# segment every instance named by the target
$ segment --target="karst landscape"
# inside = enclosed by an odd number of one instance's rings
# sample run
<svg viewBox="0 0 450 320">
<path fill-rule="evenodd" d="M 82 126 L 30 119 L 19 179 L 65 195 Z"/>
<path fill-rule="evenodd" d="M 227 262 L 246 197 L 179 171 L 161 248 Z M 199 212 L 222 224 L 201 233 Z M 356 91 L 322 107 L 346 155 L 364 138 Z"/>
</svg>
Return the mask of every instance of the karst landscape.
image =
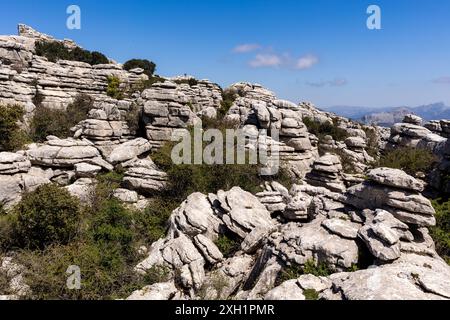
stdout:
<svg viewBox="0 0 450 320">
<path fill-rule="evenodd" d="M 412 113 L 390 128 L 364 125 L 319 109 L 309 102 L 295 103 L 279 99 L 268 89 L 256 84 L 242 82 L 223 88 L 209 80 L 196 79 L 187 75 L 171 78 L 156 76 L 154 64 L 146 60 L 134 59 L 122 65 L 97 52 L 83 49 L 71 40 L 59 40 L 20 24 L 17 36 L 0 36 L 0 295 L 5 300 L 30 299 L 229 300 L 395 300 L 399 299 L 432 300 L 450 299 L 450 201 L 450 120 L 438 119 L 427 122 Z M 204 129 L 239 129 L 256 139 L 261 129 L 279 131 L 279 141 L 266 141 L 279 146 L 280 171 L 272 176 L 260 176 L 258 164 L 230 165 L 174 165 L 170 158 L 173 132 L 188 132 L 201 121 Z M 79 267 L 82 287 L 74 289 L 67 285 L 71 266 Z"/>
</svg>

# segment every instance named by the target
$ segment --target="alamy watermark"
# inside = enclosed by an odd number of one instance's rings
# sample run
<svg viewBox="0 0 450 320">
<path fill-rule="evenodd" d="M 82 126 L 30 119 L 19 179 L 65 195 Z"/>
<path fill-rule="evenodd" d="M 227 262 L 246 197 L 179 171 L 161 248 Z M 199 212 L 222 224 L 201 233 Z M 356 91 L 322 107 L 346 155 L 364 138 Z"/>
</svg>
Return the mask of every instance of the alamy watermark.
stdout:
<svg viewBox="0 0 450 320">
<path fill-rule="evenodd" d="M 67 288 L 70 290 L 80 290 L 81 288 L 81 272 L 80 267 L 75 265 L 72 265 L 67 268 L 66 273 L 67 274 L 69 275 L 66 282 Z"/>
<path fill-rule="evenodd" d="M 381 8 L 377 5 L 370 5 L 367 9 L 367 14 L 370 15 L 367 19 L 366 25 L 369 30 L 381 30 Z"/>
<path fill-rule="evenodd" d="M 67 7 L 66 12 L 69 16 L 66 21 L 66 25 L 69 30 L 80 30 L 81 28 L 81 10 L 79 6 L 77 5 L 71 5 Z"/>
</svg>

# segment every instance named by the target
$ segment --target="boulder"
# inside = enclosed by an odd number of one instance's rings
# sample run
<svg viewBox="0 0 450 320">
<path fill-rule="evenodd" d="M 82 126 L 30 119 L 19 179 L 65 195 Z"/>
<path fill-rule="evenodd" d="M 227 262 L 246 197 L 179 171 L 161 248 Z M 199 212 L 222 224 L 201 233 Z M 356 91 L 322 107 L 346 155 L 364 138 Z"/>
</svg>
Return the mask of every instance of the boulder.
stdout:
<svg viewBox="0 0 450 320">
<path fill-rule="evenodd" d="M 126 300 L 163 300 L 165 301 L 170 300 L 179 292 L 173 281 L 163 283 L 158 283 L 148 286 L 144 287 L 143 289 L 134 291 Z"/>
<path fill-rule="evenodd" d="M 421 192 L 424 188 L 423 183 L 405 173 L 404 171 L 398 169 L 386 168 L 381 167 L 372 170 L 367 174 L 368 178 L 377 183 L 381 185 L 415 191 Z"/>
<path fill-rule="evenodd" d="M 18 173 L 24 173 L 28 172 L 31 167 L 30 161 L 23 155 L 18 153 L 4 152 L 0 152 L 0 175 L 10 175 Z"/>
<path fill-rule="evenodd" d="M 136 139 L 132 140 L 119 145 L 115 148 L 113 150 L 106 159 L 109 162 L 113 164 L 122 163 L 137 157 L 151 150 L 151 146 L 147 139 L 141 138 Z"/>
</svg>

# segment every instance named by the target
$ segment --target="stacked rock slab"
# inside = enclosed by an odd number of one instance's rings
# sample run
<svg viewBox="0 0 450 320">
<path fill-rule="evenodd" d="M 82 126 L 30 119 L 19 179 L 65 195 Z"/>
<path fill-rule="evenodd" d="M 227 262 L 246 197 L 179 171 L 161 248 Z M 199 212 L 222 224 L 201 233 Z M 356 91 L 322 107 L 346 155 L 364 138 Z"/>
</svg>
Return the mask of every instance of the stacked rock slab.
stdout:
<svg viewBox="0 0 450 320">
<path fill-rule="evenodd" d="M 228 90 L 239 92 L 239 97 L 234 101 L 225 118 L 226 120 L 241 123 L 246 132 L 251 132 L 257 137 L 261 137 L 262 129 L 268 136 L 266 149 L 271 151 L 271 144 L 276 145 L 276 151 L 278 159 L 287 167 L 292 175 L 298 177 L 304 177 L 305 173 L 309 171 L 309 167 L 318 155 L 315 136 L 310 135 L 302 121 L 302 115 L 298 106 L 291 102 L 283 100 L 276 99 L 272 93 L 264 91 L 257 86 L 258 91 L 252 86 L 241 84 L 236 84 L 227 89 Z"/>
<path fill-rule="evenodd" d="M 375 159 L 367 153 L 366 149 L 367 145 L 365 139 L 359 136 L 355 137 L 350 137 L 345 140 L 345 147 L 340 148 L 341 152 L 341 156 L 345 158 L 354 173 L 361 173 L 365 172 L 368 166 L 367 164 L 373 162 Z"/>
<path fill-rule="evenodd" d="M 394 218 L 395 217 L 387 211 L 381 210 L 377 210 L 374 215 L 373 219 L 367 220 L 364 227 L 360 229 L 358 233 L 360 238 L 364 241 L 373 256 L 382 261 L 390 261 L 398 259 L 401 254 L 401 245 L 400 238 L 410 241 L 415 239 L 409 231 L 409 226 Z"/>
<path fill-rule="evenodd" d="M 217 110 L 220 106 L 222 101 L 221 88 L 208 80 L 202 80 L 196 81 L 196 84 L 190 85 L 179 81 L 185 78 L 173 78 L 173 81 L 168 81 L 153 84 L 152 87 L 143 92 L 137 102 L 143 111 L 143 120 L 146 126 L 147 137 L 150 141 L 151 145 L 157 148 L 161 147 L 164 142 L 171 140 L 172 133 L 176 130 L 185 130 L 188 126 L 192 126 L 200 121 L 200 117 L 216 118 L 217 114 Z"/>
<path fill-rule="evenodd" d="M 20 201 L 22 193 L 32 191 L 40 185 L 50 182 L 49 178 L 34 171 L 31 171 L 31 163 L 25 153 L 20 153 L 0 152 L 0 206 L 8 208 Z"/>
<path fill-rule="evenodd" d="M 222 91 L 220 86 L 206 79 L 200 80 L 196 80 L 192 77 L 187 76 L 183 77 L 168 78 L 170 82 L 180 83 L 179 88 L 187 97 L 189 105 L 191 106 L 193 112 L 199 115 L 206 116 L 210 118 L 215 118 L 217 114 L 217 110 L 220 106 L 222 101 Z M 189 84 L 190 80 L 194 83 Z"/>
<path fill-rule="evenodd" d="M 420 194 L 423 189 L 423 184 L 419 181 L 400 170 L 387 168 L 378 168 L 370 171 L 368 174 L 369 181 L 352 187 L 347 190 L 347 203 L 361 209 L 384 209 L 392 214 L 396 218 L 405 223 L 420 226 L 433 226 L 437 222 L 434 216 L 435 211 L 429 200 Z"/>
<path fill-rule="evenodd" d="M 416 116 L 413 117 L 408 115 L 404 120 L 404 122 L 395 124 L 391 129 L 391 134 L 386 148 L 389 150 L 399 147 L 408 147 L 413 148 L 418 147 L 427 149 L 433 152 L 443 143 L 447 140 L 441 136 L 416 123 L 422 123 L 422 120 Z"/>
<path fill-rule="evenodd" d="M 170 140 L 174 130 L 179 129 L 184 129 L 200 120 L 190 108 L 188 96 L 182 91 L 176 83 L 170 82 L 157 83 L 142 93 L 140 103 L 143 103 L 143 114 L 146 127 L 147 137 L 153 147 L 161 147 L 163 143 Z"/>
<path fill-rule="evenodd" d="M 129 161 L 121 163 L 126 170 L 124 178 L 124 183 L 127 188 L 146 194 L 151 194 L 155 192 L 160 191 L 166 186 L 167 180 L 167 174 L 158 169 L 154 162 L 149 158 L 140 159 L 136 158 Z"/>
<path fill-rule="evenodd" d="M 43 97 L 42 105 L 52 108 L 63 109 L 74 100 L 75 96 L 81 93 L 86 93 L 99 100 L 106 98 L 107 78 L 113 75 L 119 77 L 122 83 L 130 85 L 149 78 L 138 70 L 127 72 L 118 64 L 101 64 L 92 66 L 83 62 L 60 60 L 55 63 L 49 61 L 45 58 L 35 55 L 35 42 L 40 40 L 53 41 L 57 40 L 42 34 L 22 24 L 19 28 L 19 36 L 0 36 L 0 102 L 24 105 L 27 111 L 32 111 L 33 107 L 32 99 L 38 91 Z M 76 46 L 72 41 L 60 41 L 70 49 Z"/>
<path fill-rule="evenodd" d="M 329 189 L 334 192 L 344 192 L 346 188 L 341 177 L 342 167 L 339 157 L 335 155 L 331 154 L 326 154 L 315 161 L 312 167 L 312 171 L 306 175 L 306 180 L 310 185 L 322 187 Z"/>
</svg>

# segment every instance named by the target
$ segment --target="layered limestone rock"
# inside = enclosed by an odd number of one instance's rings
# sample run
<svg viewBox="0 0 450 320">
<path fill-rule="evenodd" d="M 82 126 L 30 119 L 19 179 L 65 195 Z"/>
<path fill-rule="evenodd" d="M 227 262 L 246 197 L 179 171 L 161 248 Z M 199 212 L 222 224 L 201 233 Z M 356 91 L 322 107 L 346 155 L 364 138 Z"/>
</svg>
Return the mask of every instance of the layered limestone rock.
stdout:
<svg viewBox="0 0 450 320">
<path fill-rule="evenodd" d="M 23 154 L 6 152 L 0 152 L 0 175 L 9 175 L 18 173 L 23 172 L 28 172 L 31 167 L 31 163 Z"/>
<path fill-rule="evenodd" d="M 413 148 L 418 147 L 430 150 L 432 152 L 436 152 L 447 139 L 438 134 L 434 133 L 425 127 L 421 126 L 422 120 L 420 120 L 411 116 L 406 116 L 403 123 L 398 123 L 392 126 L 390 136 L 386 148 L 388 149 L 394 149 L 397 147 L 408 147 Z"/>
<path fill-rule="evenodd" d="M 46 167 L 61 168 L 73 168 L 74 165 L 80 163 L 86 163 L 99 166 L 108 171 L 113 169 L 112 165 L 107 162 L 102 158 L 100 153 L 93 143 L 85 139 L 81 140 L 69 139 L 58 139 L 60 138 L 50 136 L 44 144 L 36 144 L 30 145 L 26 153 L 32 164 Z"/>
<path fill-rule="evenodd" d="M 320 295 L 325 298 L 352 300 L 438 300 L 450 298 L 450 270 L 447 264 L 443 260 L 415 254 L 402 255 L 395 263 L 378 266 L 374 266 L 370 268 L 350 273 L 340 273 L 332 275 L 329 278 L 333 284 L 331 288 Z"/>
<path fill-rule="evenodd" d="M 52 108 L 63 109 L 72 102 L 79 93 L 86 93 L 99 100 L 106 99 L 107 76 L 115 76 L 119 78 L 124 86 L 129 86 L 149 78 L 138 70 L 127 72 L 119 65 L 114 63 L 108 64 L 101 64 L 92 66 L 83 62 L 60 60 L 55 63 L 49 62 L 46 58 L 35 55 L 35 42 L 40 40 L 57 41 L 51 37 L 42 34 L 22 24 L 19 28 L 19 36 L 0 36 L 0 102 L 24 105 L 29 112 L 33 110 L 33 98 L 38 92 L 43 98 L 42 105 Z M 67 47 L 72 48 L 76 46 L 72 41 L 62 41 Z"/>
<path fill-rule="evenodd" d="M 344 192 L 346 188 L 341 177 L 342 166 L 339 158 L 335 155 L 330 154 L 326 154 L 315 161 L 312 167 L 314 169 L 306 175 L 306 180 L 310 185 L 322 187 L 329 189 L 334 192 Z"/>
<path fill-rule="evenodd" d="M 124 185 L 128 188 L 146 194 L 150 194 L 162 190 L 166 186 L 167 182 L 167 174 L 164 172 L 158 169 L 154 162 L 149 158 L 140 159 L 136 158 L 126 162 L 122 163 L 122 167 L 126 169 L 125 175 L 123 181 Z"/>
<path fill-rule="evenodd" d="M 260 130 L 264 130 L 267 134 L 277 142 L 277 154 L 279 158 L 293 176 L 302 177 L 309 171 L 309 167 L 318 155 L 316 138 L 308 133 L 306 126 L 302 123 L 302 114 L 300 111 L 300 107 L 291 102 L 283 100 L 276 99 L 272 93 L 265 91 L 258 87 L 254 88 L 248 85 L 240 84 L 236 84 L 227 89 L 236 92 L 239 96 L 234 102 L 227 114 L 225 119 L 232 122 L 237 122 L 241 124 L 246 132 L 252 134 L 256 137 L 261 134 Z M 269 138 L 268 141 L 274 140 Z"/>
<path fill-rule="evenodd" d="M 83 120 L 71 129 L 74 139 L 86 139 L 92 142 L 101 152 L 104 157 L 108 157 L 112 151 L 122 143 L 134 138 L 137 132 L 131 130 L 125 120 L 128 114 L 133 112 L 133 102 L 126 100 L 116 100 L 108 98 L 100 102 L 95 102 L 93 108 L 88 114 L 87 119 Z M 139 121 L 139 114 L 131 115 L 136 117 L 135 121 Z"/>
<path fill-rule="evenodd" d="M 109 163 L 116 164 L 131 160 L 148 152 L 151 150 L 151 146 L 148 140 L 141 138 L 136 139 L 132 140 L 119 145 L 113 149 L 106 159 Z"/>
<path fill-rule="evenodd" d="M 368 208 L 375 209 L 384 209 L 390 212 L 399 220 L 405 223 L 421 226 L 433 226 L 437 222 L 434 216 L 435 211 L 430 201 L 419 193 L 423 188 L 422 183 L 410 176 L 400 170 L 387 168 L 377 168 L 368 173 L 369 181 L 352 187 L 347 190 L 347 203 L 360 209 L 364 209 Z"/>
<path fill-rule="evenodd" d="M 196 80 L 194 85 L 189 83 L 189 79 L 179 78 L 172 78 L 173 81 L 167 81 L 153 84 L 150 88 L 145 90 L 137 101 L 137 103 L 143 111 L 143 121 L 146 127 L 147 137 L 153 147 L 160 147 L 165 142 L 171 140 L 172 133 L 176 130 L 181 129 L 185 129 L 200 121 L 200 117 L 215 118 L 217 115 L 217 109 L 220 107 L 222 100 L 221 88 L 208 80 Z M 180 82 L 186 80 L 188 83 Z"/>
<path fill-rule="evenodd" d="M 318 263 L 325 263 L 338 270 L 345 270 L 358 262 L 358 248 L 354 239 L 346 238 L 339 236 L 334 232 L 330 232 L 324 225 L 324 218 L 317 218 L 311 222 L 303 225 L 298 223 L 289 223 L 281 227 L 279 232 L 272 234 L 270 238 L 270 245 L 275 255 L 288 265 L 294 264 L 299 265 L 303 265 L 310 261 L 315 261 Z"/>
<path fill-rule="evenodd" d="M 218 278 L 223 279 L 226 288 L 219 293 L 211 291 L 202 293 L 206 296 L 220 295 L 220 297 L 226 298 L 242 286 L 249 275 L 248 270 L 252 267 L 254 260 L 249 254 L 253 254 L 264 245 L 265 238 L 275 229 L 275 224 L 265 206 L 259 202 L 257 197 L 236 187 L 228 191 L 220 191 L 216 194 L 205 195 L 198 193 L 193 194 L 174 211 L 170 219 L 170 225 L 167 237 L 154 243 L 151 247 L 147 258 L 135 267 L 139 272 L 158 265 L 166 266 L 174 270 L 181 270 L 179 276 L 180 283 L 194 295 L 200 293 L 200 288 L 207 286 L 208 282 Z M 225 259 L 215 243 L 219 235 L 224 232 L 228 232 L 241 239 L 240 252 L 230 259 Z M 218 268 L 210 272 L 205 270 L 205 263 Z"/>
<path fill-rule="evenodd" d="M 36 175 L 32 172 L 30 173 L 20 173 L 13 175 L 0 175 L 0 204 L 6 208 L 10 208 L 11 207 L 20 201 L 23 193 L 28 192 L 34 191 L 38 186 L 45 184 L 50 183 L 49 178 L 40 175 Z"/>
<path fill-rule="evenodd" d="M 371 222 L 367 221 L 363 228 L 360 229 L 358 233 L 360 237 L 365 243 L 373 256 L 382 261 L 390 261 L 398 259 L 401 254 L 401 250 L 400 238 L 404 238 L 406 240 L 413 240 L 414 238 L 410 232 L 408 226 L 395 218 L 389 212 L 382 210 L 377 210 Z"/>
</svg>

